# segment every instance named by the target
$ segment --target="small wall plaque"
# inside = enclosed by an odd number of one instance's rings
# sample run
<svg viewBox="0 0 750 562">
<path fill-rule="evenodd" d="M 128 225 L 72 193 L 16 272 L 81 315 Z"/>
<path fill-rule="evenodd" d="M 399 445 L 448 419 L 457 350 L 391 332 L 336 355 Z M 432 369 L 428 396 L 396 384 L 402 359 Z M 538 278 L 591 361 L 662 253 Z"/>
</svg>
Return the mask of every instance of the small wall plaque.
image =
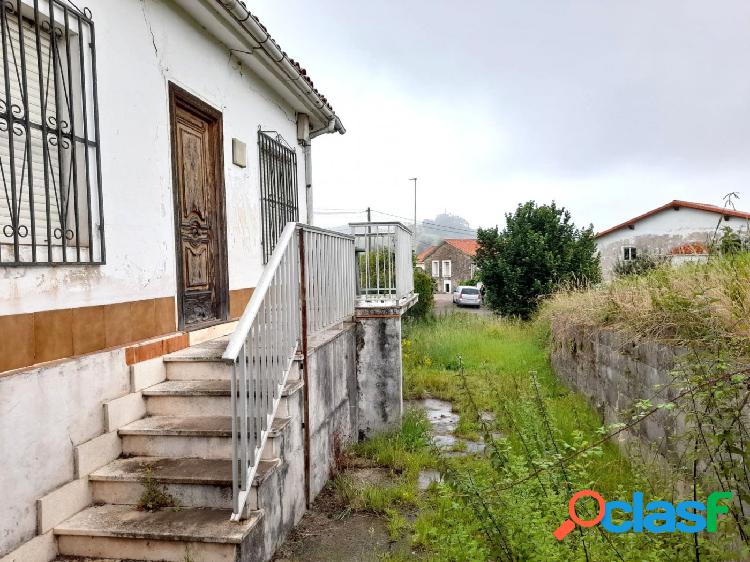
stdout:
<svg viewBox="0 0 750 562">
<path fill-rule="evenodd" d="M 232 160 L 234 165 L 244 168 L 247 166 L 247 154 L 246 143 L 236 138 L 232 138 Z"/>
</svg>

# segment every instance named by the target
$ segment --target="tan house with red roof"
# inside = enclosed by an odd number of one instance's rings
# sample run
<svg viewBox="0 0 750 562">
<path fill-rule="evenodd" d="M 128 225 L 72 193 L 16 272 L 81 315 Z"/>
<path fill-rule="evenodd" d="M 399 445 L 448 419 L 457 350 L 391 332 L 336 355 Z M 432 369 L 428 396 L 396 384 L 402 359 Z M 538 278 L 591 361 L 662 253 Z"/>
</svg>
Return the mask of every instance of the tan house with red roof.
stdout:
<svg viewBox="0 0 750 562">
<path fill-rule="evenodd" d="M 436 284 L 437 292 L 451 293 L 456 286 L 472 278 L 476 275 L 476 267 L 473 260 L 478 246 L 477 239 L 446 239 L 438 245 L 428 248 L 417 256 L 417 266 L 424 270 L 432 276 Z"/>
<path fill-rule="evenodd" d="M 676 200 L 623 222 L 596 234 L 597 245 L 601 256 L 602 271 L 605 279 L 611 278 L 613 270 L 618 261 L 627 261 L 634 260 L 645 254 L 668 256 L 674 264 L 706 259 L 709 247 L 717 234 L 725 227 L 738 231 L 747 230 L 750 223 L 750 213 L 706 204 Z"/>
</svg>

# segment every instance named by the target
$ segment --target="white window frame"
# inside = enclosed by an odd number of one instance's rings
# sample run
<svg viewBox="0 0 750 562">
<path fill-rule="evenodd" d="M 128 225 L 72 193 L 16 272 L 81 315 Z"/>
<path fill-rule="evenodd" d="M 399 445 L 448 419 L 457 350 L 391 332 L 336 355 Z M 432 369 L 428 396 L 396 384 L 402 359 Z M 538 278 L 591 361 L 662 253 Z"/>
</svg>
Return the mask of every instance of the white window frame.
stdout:
<svg viewBox="0 0 750 562">
<path fill-rule="evenodd" d="M 622 257 L 623 255 L 623 261 L 634 261 L 637 257 L 638 253 L 637 252 L 637 248 L 634 246 L 623 246 Z"/>
<path fill-rule="evenodd" d="M 437 260 L 433 260 L 431 263 L 431 268 L 432 278 L 436 278 L 440 277 L 440 262 Z"/>
<path fill-rule="evenodd" d="M 446 278 L 452 277 L 452 261 L 450 260 L 442 260 L 442 265 L 443 277 Z"/>
</svg>

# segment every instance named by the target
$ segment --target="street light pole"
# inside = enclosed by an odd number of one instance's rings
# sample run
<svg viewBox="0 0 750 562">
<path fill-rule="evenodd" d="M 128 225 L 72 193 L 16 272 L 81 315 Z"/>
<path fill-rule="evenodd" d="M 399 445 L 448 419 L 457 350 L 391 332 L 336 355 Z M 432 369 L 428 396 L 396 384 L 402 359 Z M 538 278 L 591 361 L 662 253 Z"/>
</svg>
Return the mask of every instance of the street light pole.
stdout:
<svg viewBox="0 0 750 562">
<path fill-rule="evenodd" d="M 414 182 L 414 214 L 413 239 L 413 250 L 416 249 L 416 239 L 417 217 L 417 178 L 415 177 L 409 180 Z"/>
</svg>

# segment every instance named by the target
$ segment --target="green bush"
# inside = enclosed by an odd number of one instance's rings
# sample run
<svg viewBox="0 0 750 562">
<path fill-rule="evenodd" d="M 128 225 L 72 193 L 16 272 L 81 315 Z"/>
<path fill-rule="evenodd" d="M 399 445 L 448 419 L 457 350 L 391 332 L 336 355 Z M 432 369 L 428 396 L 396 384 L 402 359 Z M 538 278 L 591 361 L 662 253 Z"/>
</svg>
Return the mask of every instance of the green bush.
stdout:
<svg viewBox="0 0 750 562">
<path fill-rule="evenodd" d="M 434 303 L 433 284 L 433 280 L 431 276 L 419 268 L 414 268 L 414 290 L 419 296 L 418 302 L 411 308 L 407 314 L 410 318 L 423 319 L 431 315 Z"/>
<path fill-rule="evenodd" d="M 533 200 L 519 206 L 514 214 L 506 214 L 506 228 L 501 232 L 496 228 L 479 230 L 476 260 L 486 292 L 485 297 L 487 305 L 505 315 L 528 319 L 538 306 L 541 297 L 549 296 L 562 284 L 584 285 L 599 282 L 601 278 L 601 269 L 592 227 L 579 229 L 572 223 L 570 213 L 556 204 L 537 206 Z"/>
</svg>

